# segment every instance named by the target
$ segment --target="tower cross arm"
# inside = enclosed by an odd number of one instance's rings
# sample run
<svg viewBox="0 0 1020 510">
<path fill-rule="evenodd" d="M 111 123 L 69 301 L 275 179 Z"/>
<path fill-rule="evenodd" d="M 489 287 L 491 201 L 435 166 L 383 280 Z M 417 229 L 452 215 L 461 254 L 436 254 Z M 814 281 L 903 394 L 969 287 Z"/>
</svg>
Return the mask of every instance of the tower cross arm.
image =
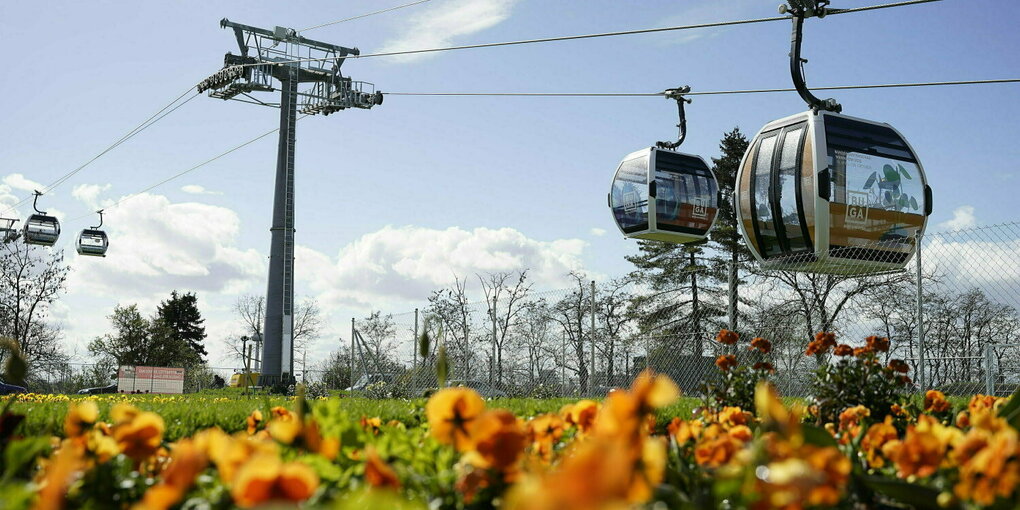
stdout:
<svg viewBox="0 0 1020 510">
<path fill-rule="evenodd" d="M 240 30 L 272 39 L 283 42 L 288 42 L 306 46 L 324 51 L 335 52 L 343 56 L 352 55 L 360 55 L 360 50 L 356 48 L 350 48 L 339 45 L 309 39 L 299 35 L 294 29 L 278 27 L 274 30 L 270 30 L 229 21 L 228 19 L 224 18 L 220 21 L 221 28 L 233 28 L 235 31 Z"/>
</svg>

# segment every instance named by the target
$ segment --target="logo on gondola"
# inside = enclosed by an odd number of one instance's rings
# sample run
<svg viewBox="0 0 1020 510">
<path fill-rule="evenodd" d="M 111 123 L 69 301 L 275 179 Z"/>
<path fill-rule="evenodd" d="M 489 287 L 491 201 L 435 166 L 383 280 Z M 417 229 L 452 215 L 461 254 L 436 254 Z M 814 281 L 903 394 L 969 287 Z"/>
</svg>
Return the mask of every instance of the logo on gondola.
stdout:
<svg viewBox="0 0 1020 510">
<path fill-rule="evenodd" d="M 693 218 L 702 219 L 707 219 L 708 215 L 707 206 L 707 200 L 702 197 L 696 197 L 692 202 L 693 207 L 692 216 Z"/>
<path fill-rule="evenodd" d="M 631 214 L 637 211 L 640 197 L 636 191 L 631 191 L 629 192 L 625 192 L 622 197 L 623 207 L 625 213 Z"/>
<path fill-rule="evenodd" d="M 869 194 L 865 192 L 848 191 L 847 192 L 847 203 L 845 223 L 852 224 L 863 225 L 867 223 L 868 215 Z"/>
</svg>

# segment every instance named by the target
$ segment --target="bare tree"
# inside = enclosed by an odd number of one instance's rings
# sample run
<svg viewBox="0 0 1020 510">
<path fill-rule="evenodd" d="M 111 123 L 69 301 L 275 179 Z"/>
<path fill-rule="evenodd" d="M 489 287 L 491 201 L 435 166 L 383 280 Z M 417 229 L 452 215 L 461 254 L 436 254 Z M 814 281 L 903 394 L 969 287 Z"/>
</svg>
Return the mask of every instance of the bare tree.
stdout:
<svg viewBox="0 0 1020 510">
<path fill-rule="evenodd" d="M 306 379 L 307 350 L 313 347 L 319 336 L 322 326 L 321 311 L 315 299 L 308 296 L 300 302 L 295 309 L 293 333 L 292 337 L 294 350 L 301 353 L 302 373 Z"/>
<path fill-rule="evenodd" d="M 489 309 L 489 320 L 494 324 L 493 351 L 493 359 L 495 376 L 495 383 L 503 384 L 503 353 L 510 330 L 517 323 L 521 310 L 521 305 L 530 290 L 531 284 L 527 282 L 527 270 L 517 272 L 516 276 L 511 272 L 490 273 L 486 276 L 478 275 Z M 490 379 L 494 371 L 490 370 Z"/>
<path fill-rule="evenodd" d="M 9 336 L 17 341 L 30 367 L 67 361 L 59 345 L 59 333 L 48 326 L 46 320 L 51 306 L 64 291 L 69 269 L 64 263 L 62 251 L 54 250 L 49 253 L 43 248 L 14 241 L 0 243 L 0 336 Z"/>
<path fill-rule="evenodd" d="M 395 348 L 392 341 L 392 338 L 395 332 L 395 325 L 391 314 L 382 315 L 381 311 L 373 311 L 370 315 L 359 322 L 357 328 L 368 347 L 372 351 L 371 354 L 378 360 L 382 361 L 388 359 Z"/>
<path fill-rule="evenodd" d="M 604 287 L 600 297 L 596 296 L 596 315 L 599 324 L 597 326 L 601 331 L 596 332 L 596 346 L 606 364 L 605 369 L 606 385 L 615 385 L 615 376 L 616 370 L 615 361 L 618 354 L 617 349 L 625 331 L 631 323 L 632 317 L 629 311 L 630 306 L 633 301 L 633 297 L 627 290 L 629 282 L 625 279 L 619 279 L 608 282 Z"/>
<path fill-rule="evenodd" d="M 428 299 L 430 304 L 427 313 L 436 319 L 444 332 L 443 338 L 447 345 L 447 352 L 451 359 L 451 365 L 457 368 L 457 376 L 469 378 L 472 372 L 472 363 L 475 353 L 470 350 L 472 330 L 474 326 L 469 302 L 466 295 L 466 289 L 467 279 L 461 279 L 455 275 L 455 281 L 452 287 L 434 291 Z"/>
<path fill-rule="evenodd" d="M 243 360 L 248 354 L 244 352 L 245 344 L 241 339 L 246 336 L 254 345 L 254 351 L 253 358 L 255 362 L 252 368 L 256 370 L 260 369 L 262 354 L 262 335 L 265 317 L 265 296 L 246 294 L 238 297 L 233 308 L 243 326 L 247 332 L 241 335 L 233 335 L 225 341 L 236 358 Z"/>
<path fill-rule="evenodd" d="M 560 360 L 561 366 L 577 374 L 581 392 L 585 393 L 589 392 L 589 372 L 585 354 L 585 344 L 591 334 L 587 325 L 590 320 L 587 315 L 590 311 L 591 295 L 586 275 L 572 270 L 569 275 L 574 281 L 576 287 L 565 297 L 553 305 L 552 319 L 559 324 L 576 359 L 576 366 L 571 366 L 565 358 Z"/>
</svg>

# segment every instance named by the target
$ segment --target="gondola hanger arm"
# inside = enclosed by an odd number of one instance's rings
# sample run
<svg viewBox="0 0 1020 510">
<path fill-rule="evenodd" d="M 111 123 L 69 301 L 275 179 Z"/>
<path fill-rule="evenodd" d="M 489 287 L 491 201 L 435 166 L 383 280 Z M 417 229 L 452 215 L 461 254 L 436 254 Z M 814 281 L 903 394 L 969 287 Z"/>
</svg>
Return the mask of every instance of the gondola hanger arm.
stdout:
<svg viewBox="0 0 1020 510">
<path fill-rule="evenodd" d="M 655 147 L 671 150 L 675 150 L 682 144 L 686 137 L 686 124 L 685 103 L 691 103 L 691 99 L 684 96 L 691 91 L 691 86 L 684 86 L 676 88 L 667 89 L 662 93 L 665 98 L 676 100 L 678 108 L 679 123 L 676 125 L 679 130 L 678 140 L 675 142 L 657 142 Z"/>
<path fill-rule="evenodd" d="M 834 98 L 821 99 L 814 95 L 807 86 L 804 74 L 804 64 L 808 61 L 802 58 L 801 53 L 803 34 L 803 23 L 805 18 L 812 17 L 824 18 L 828 11 L 829 0 L 788 0 L 788 4 L 779 5 L 779 12 L 783 14 L 790 14 L 793 26 L 791 42 L 790 63 L 790 70 L 792 79 L 797 92 L 813 111 L 823 110 L 837 112 L 841 112 L 842 107 Z"/>
<path fill-rule="evenodd" d="M 95 211 L 99 214 L 100 220 L 99 225 L 90 228 L 94 229 L 92 230 L 97 230 L 101 228 L 103 224 L 103 214 L 104 210 L 100 209 L 102 210 Z"/>
<path fill-rule="evenodd" d="M 38 191 L 39 190 L 34 190 L 34 192 L 33 207 L 36 212 L 40 214 L 44 215 L 47 213 L 44 211 L 40 211 L 37 206 L 37 201 L 39 197 L 43 195 L 44 194 Z"/>
</svg>

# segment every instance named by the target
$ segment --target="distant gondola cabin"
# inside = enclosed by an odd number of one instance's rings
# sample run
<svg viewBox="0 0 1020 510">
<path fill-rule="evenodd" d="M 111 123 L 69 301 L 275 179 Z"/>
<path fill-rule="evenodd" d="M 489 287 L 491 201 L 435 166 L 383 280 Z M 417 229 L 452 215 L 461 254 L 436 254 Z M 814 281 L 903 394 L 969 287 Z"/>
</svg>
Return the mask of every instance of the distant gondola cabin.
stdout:
<svg viewBox="0 0 1020 510">
<path fill-rule="evenodd" d="M 916 236 L 924 230 L 932 205 L 931 190 L 916 154 L 901 134 L 889 125 L 851 117 L 828 111 L 808 111 L 769 123 L 755 137 L 744 156 L 737 177 L 737 217 L 745 242 L 755 256 L 765 267 L 834 274 L 862 274 L 903 268 L 914 253 Z"/>
<path fill-rule="evenodd" d="M 705 239 L 717 217 L 719 196 L 717 181 L 712 171 L 701 157 L 653 147 L 634 152 L 625 157 L 617 169 L 609 196 L 609 205 L 617 225 L 625 236 L 634 238 L 679 243 L 690 243 Z M 654 207 L 649 208 L 650 201 L 654 201 Z"/>
</svg>

